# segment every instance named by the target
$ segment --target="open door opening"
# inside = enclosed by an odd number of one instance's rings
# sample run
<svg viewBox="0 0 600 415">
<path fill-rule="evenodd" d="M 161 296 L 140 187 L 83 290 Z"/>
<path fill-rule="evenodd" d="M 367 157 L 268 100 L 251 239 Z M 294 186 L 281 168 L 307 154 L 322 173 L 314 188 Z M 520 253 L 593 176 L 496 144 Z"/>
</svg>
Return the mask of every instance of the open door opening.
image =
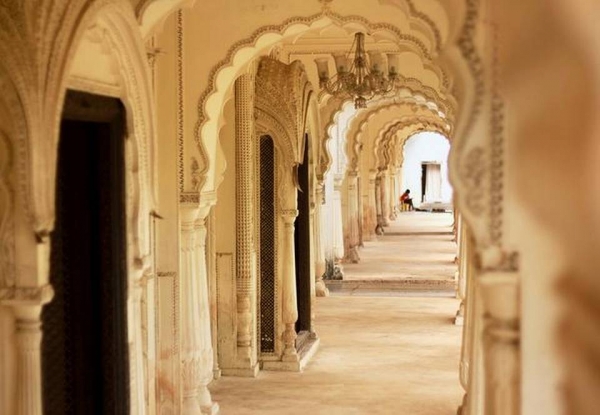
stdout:
<svg viewBox="0 0 600 415">
<path fill-rule="evenodd" d="M 59 144 L 56 189 L 56 222 L 52 237 L 50 267 L 50 281 L 55 291 L 55 298 L 44 309 L 42 317 L 44 332 L 42 344 L 43 401 L 45 414 L 129 414 L 129 380 L 126 307 L 127 291 L 125 214 L 124 107 L 118 99 L 69 91 L 65 99 Z"/>
<path fill-rule="evenodd" d="M 298 183 L 300 188 L 297 193 L 298 195 L 298 216 L 295 222 L 294 236 L 296 276 L 297 303 L 298 311 L 298 319 L 296 323 L 296 331 L 298 334 L 296 345 L 298 351 L 309 337 L 311 329 L 311 266 L 312 262 L 310 244 L 310 205 L 308 141 L 306 134 L 305 136 L 304 155 L 303 162 L 298 168 Z"/>
</svg>

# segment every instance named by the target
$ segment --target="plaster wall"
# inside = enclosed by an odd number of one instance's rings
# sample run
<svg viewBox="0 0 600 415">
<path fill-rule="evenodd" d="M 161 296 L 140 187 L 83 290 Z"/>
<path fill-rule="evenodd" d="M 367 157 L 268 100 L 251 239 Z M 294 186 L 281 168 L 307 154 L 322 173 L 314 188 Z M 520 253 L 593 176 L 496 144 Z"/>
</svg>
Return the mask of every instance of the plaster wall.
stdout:
<svg viewBox="0 0 600 415">
<path fill-rule="evenodd" d="M 442 188 L 442 203 L 451 203 L 453 190 L 448 179 L 448 163 L 447 163 L 450 145 L 447 139 L 438 133 L 424 132 L 416 134 L 407 140 L 404 147 L 404 160 L 402 170 L 402 192 L 409 188 L 415 206 L 420 206 L 422 200 L 421 179 L 422 173 L 421 162 L 436 162 L 441 164 Z"/>
</svg>

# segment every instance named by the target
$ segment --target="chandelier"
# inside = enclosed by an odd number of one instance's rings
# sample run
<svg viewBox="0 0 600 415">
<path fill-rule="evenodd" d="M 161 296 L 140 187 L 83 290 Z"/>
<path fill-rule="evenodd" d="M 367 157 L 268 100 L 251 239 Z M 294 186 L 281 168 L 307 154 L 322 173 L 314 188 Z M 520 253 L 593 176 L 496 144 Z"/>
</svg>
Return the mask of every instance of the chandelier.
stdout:
<svg viewBox="0 0 600 415">
<path fill-rule="evenodd" d="M 321 89 L 336 97 L 353 99 L 356 109 L 366 108 L 367 101 L 377 96 L 382 96 L 391 92 L 394 88 L 398 75 L 397 68 L 398 58 L 397 54 L 388 54 L 388 75 L 384 74 L 381 68 L 384 63 L 383 55 L 379 53 L 366 53 L 364 43 L 366 37 L 363 33 L 357 32 L 350 51 L 346 54 L 334 54 L 337 74 L 329 78 L 328 58 L 320 58 L 315 60 L 317 67 Z"/>
</svg>

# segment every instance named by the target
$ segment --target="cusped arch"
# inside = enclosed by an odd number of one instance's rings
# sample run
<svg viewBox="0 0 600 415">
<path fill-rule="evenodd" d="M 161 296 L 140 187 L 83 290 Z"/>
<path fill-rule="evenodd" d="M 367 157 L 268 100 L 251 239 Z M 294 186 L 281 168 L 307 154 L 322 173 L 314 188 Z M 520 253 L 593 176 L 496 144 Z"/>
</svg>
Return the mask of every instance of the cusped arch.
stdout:
<svg viewBox="0 0 600 415">
<path fill-rule="evenodd" d="M 427 65 L 439 71 L 443 85 L 449 85 L 449 80 L 445 71 L 434 63 L 432 51 L 424 43 L 414 36 L 404 33 L 392 24 L 386 23 L 373 23 L 360 16 L 344 16 L 327 9 L 322 12 L 308 17 L 293 17 L 284 21 L 281 25 L 264 26 L 256 30 L 251 36 L 236 43 L 230 48 L 225 57 L 214 66 L 210 72 L 207 86 L 199 98 L 197 109 L 198 116 L 194 131 L 194 138 L 204 161 L 200 174 L 205 177 L 209 174 L 210 164 L 207 147 L 204 141 L 205 137 L 214 137 L 217 132 L 217 123 L 222 105 L 223 95 L 230 85 L 228 79 L 233 79 L 232 75 L 237 73 L 254 57 L 263 50 L 290 36 L 296 36 L 304 32 L 325 27 L 329 25 L 354 25 L 358 29 L 368 33 L 385 30 L 400 44 L 407 45 L 420 55 Z"/>
<path fill-rule="evenodd" d="M 400 150 L 409 138 L 420 132 L 426 131 L 437 132 L 450 140 L 446 124 L 440 120 L 434 117 L 416 117 L 403 120 L 397 120 L 389 123 L 384 127 L 376 140 L 375 145 L 373 149 L 377 167 L 383 168 L 387 164 L 391 162 L 396 163 L 401 154 Z M 405 129 L 410 129 L 407 133 L 402 136 L 398 133 Z"/>
<path fill-rule="evenodd" d="M 414 113 L 408 116 L 413 117 L 420 115 L 429 115 L 435 117 L 439 116 L 438 112 L 431 110 L 428 106 L 421 103 L 414 102 L 414 100 L 398 101 L 393 100 L 390 102 L 385 102 L 369 110 L 369 108 L 356 116 L 352 122 L 347 134 L 346 147 L 346 152 L 348 160 L 349 169 L 355 172 L 358 168 L 359 158 L 361 149 L 363 144 L 361 140 L 367 126 L 373 118 L 384 111 L 390 112 L 397 109 L 398 110 L 408 108 Z"/>
</svg>

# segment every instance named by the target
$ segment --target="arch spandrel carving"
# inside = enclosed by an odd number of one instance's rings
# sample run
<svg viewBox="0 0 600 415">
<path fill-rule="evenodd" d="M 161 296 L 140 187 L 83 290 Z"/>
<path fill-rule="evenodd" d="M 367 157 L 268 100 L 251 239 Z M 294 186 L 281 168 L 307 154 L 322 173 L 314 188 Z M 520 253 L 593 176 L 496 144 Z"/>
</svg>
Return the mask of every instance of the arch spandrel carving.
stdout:
<svg viewBox="0 0 600 415">
<path fill-rule="evenodd" d="M 256 116 L 256 129 L 263 134 L 271 135 L 281 150 L 285 164 L 291 167 L 302 162 L 302 158 L 304 147 L 304 137 L 308 107 L 313 90 L 301 62 L 295 62 L 289 65 L 265 56 L 260 60 L 256 76 L 255 112 Z"/>
</svg>

